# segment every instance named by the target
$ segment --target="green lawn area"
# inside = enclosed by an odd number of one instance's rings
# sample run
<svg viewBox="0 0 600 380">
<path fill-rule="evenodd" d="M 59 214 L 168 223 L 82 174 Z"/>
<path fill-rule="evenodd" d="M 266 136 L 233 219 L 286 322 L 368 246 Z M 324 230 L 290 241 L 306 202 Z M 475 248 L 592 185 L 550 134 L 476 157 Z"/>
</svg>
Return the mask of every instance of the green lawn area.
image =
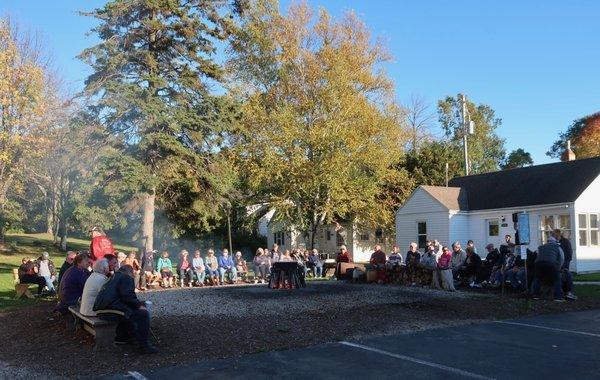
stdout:
<svg viewBox="0 0 600 380">
<path fill-rule="evenodd" d="M 574 288 L 574 293 L 581 299 L 600 299 L 600 285 L 575 285 Z"/>
<path fill-rule="evenodd" d="M 52 236 L 48 234 L 7 234 L 5 244 L 10 248 L 10 252 L 0 252 L 0 310 L 21 306 L 36 301 L 23 299 L 19 300 L 14 300 L 14 286 L 12 269 L 19 266 L 23 257 L 28 257 L 37 258 L 45 251 L 49 252 L 51 258 L 58 269 L 64 261 L 65 253 L 60 251 L 57 247 L 52 244 Z M 89 240 L 82 239 L 70 238 L 68 241 L 68 250 L 85 250 L 89 249 Z M 135 249 L 134 247 L 120 244 L 115 244 L 115 248 L 126 252 Z"/>
<path fill-rule="evenodd" d="M 587 274 L 580 274 L 573 276 L 573 280 L 576 281 L 599 281 L 600 283 L 600 273 L 591 273 Z"/>
</svg>

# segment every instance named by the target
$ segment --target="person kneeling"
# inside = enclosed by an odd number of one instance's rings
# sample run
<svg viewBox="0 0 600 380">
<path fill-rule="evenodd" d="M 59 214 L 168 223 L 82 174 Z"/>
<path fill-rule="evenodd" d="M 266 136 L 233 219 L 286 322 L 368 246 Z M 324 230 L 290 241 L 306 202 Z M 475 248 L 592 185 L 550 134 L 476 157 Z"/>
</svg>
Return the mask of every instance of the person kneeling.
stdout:
<svg viewBox="0 0 600 380">
<path fill-rule="evenodd" d="M 115 274 L 102 288 L 98 294 L 93 309 L 99 318 L 118 322 L 115 340 L 115 344 L 126 344 L 130 342 L 132 336 L 136 339 L 143 353 L 156 353 L 159 351 L 149 343 L 150 316 L 144 302 L 140 301 L 135 294 L 134 275 L 132 266 L 124 265 Z"/>
</svg>

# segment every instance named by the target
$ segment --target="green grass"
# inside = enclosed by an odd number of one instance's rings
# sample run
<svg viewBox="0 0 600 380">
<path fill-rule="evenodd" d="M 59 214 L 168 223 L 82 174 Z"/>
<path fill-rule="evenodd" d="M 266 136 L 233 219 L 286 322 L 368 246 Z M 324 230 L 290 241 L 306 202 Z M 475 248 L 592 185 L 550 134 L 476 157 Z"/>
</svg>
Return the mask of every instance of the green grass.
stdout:
<svg viewBox="0 0 600 380">
<path fill-rule="evenodd" d="M 600 300 L 600 285 L 575 285 L 574 288 L 574 293 L 581 299 L 593 299 Z"/>
<path fill-rule="evenodd" d="M 58 270 L 64 261 L 65 253 L 60 251 L 57 246 L 53 245 L 52 236 L 49 234 L 7 234 L 5 241 L 5 245 L 9 248 L 8 252 L 0 251 L 0 311 L 26 305 L 37 301 L 24 299 L 18 300 L 14 300 L 14 286 L 12 270 L 20 265 L 22 257 L 38 258 L 44 251 L 49 252 L 51 258 Z M 89 250 L 89 240 L 84 239 L 70 238 L 68 241 L 68 250 Z M 136 249 L 134 247 L 120 244 L 115 244 L 115 248 L 125 252 Z"/>
<path fill-rule="evenodd" d="M 591 273 L 587 274 L 578 274 L 574 276 L 573 275 L 573 280 L 576 281 L 600 281 L 600 273 Z"/>
</svg>

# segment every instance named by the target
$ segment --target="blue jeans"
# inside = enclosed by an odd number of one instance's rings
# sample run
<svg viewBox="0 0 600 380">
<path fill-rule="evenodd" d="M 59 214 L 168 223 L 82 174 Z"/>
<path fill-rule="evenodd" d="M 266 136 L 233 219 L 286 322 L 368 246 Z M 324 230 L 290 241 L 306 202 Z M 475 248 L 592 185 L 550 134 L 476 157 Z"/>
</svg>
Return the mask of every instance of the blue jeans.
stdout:
<svg viewBox="0 0 600 380">
<path fill-rule="evenodd" d="M 213 270 L 208 267 L 206 269 L 206 275 L 208 275 L 210 277 L 214 277 L 219 275 L 219 273 L 218 269 L 214 270 Z"/>
<path fill-rule="evenodd" d="M 524 289 L 525 285 L 525 271 L 524 269 L 520 269 L 516 272 L 511 269 L 506 272 L 506 277 L 509 282 L 510 282 L 512 288 L 516 290 L 519 289 Z"/>
<path fill-rule="evenodd" d="M 314 269 L 315 277 L 319 278 L 322 277 L 323 271 L 323 267 L 321 266 L 315 266 Z"/>
<path fill-rule="evenodd" d="M 219 269 L 220 282 L 223 283 L 225 279 L 225 275 L 228 274 L 231 281 L 233 282 L 237 281 L 237 270 L 235 267 L 231 267 L 229 270 L 223 267 L 219 267 L 218 271 Z"/>
<path fill-rule="evenodd" d="M 563 269 L 561 272 L 562 278 L 562 285 L 564 290 L 568 293 L 572 292 L 573 290 L 573 281 L 571 272 L 567 269 Z"/>
<path fill-rule="evenodd" d="M 535 262 L 535 273 L 532 285 L 533 297 L 539 297 L 541 293 L 541 282 L 552 282 L 554 297 L 554 299 L 564 299 L 561 283 L 560 270 L 556 266 L 549 262 Z"/>
<path fill-rule="evenodd" d="M 51 276 L 43 276 L 44 280 L 45 278 L 46 285 L 49 291 L 55 291 L 55 289 Z"/>
<path fill-rule="evenodd" d="M 203 284 L 205 280 L 206 275 L 206 271 L 201 271 L 197 269 L 194 269 L 193 271 L 192 280 L 194 277 L 197 278 L 197 282 L 200 284 Z"/>
</svg>

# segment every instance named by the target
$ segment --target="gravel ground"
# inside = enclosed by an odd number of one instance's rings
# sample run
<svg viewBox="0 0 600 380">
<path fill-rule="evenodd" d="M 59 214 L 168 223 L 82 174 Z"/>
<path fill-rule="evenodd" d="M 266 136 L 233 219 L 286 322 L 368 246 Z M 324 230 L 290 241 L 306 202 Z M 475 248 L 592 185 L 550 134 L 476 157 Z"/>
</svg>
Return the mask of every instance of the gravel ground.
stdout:
<svg viewBox="0 0 600 380">
<path fill-rule="evenodd" d="M 0 344 L 0 361 L 11 366 L 7 375 L 0 369 L 0 379 L 14 376 L 46 378 L 58 374 L 62 377 L 92 377 L 107 374 L 141 370 L 150 371 L 155 368 L 218 358 L 233 357 L 256 352 L 302 347 L 320 343 L 372 336 L 404 333 L 444 326 L 474 323 L 485 320 L 509 318 L 534 314 L 600 308 L 600 302 L 590 299 L 560 304 L 545 301 L 529 302 L 519 298 L 469 292 L 450 293 L 426 289 L 376 285 L 361 285 L 330 281 L 309 283 L 307 289 L 293 290 L 271 290 L 264 285 L 190 289 L 178 289 L 140 293 L 140 298 L 153 301 L 152 328 L 160 340 L 160 353 L 152 356 L 141 355 L 134 347 L 116 347 L 110 352 L 93 352 L 93 341 L 87 333 L 81 331 L 76 334 L 65 331 L 63 321 L 50 314 L 53 302 L 42 302 L 13 312 L 0 314 L 0 336 L 4 344 Z M 20 374 L 14 367 L 28 371 Z"/>
</svg>

